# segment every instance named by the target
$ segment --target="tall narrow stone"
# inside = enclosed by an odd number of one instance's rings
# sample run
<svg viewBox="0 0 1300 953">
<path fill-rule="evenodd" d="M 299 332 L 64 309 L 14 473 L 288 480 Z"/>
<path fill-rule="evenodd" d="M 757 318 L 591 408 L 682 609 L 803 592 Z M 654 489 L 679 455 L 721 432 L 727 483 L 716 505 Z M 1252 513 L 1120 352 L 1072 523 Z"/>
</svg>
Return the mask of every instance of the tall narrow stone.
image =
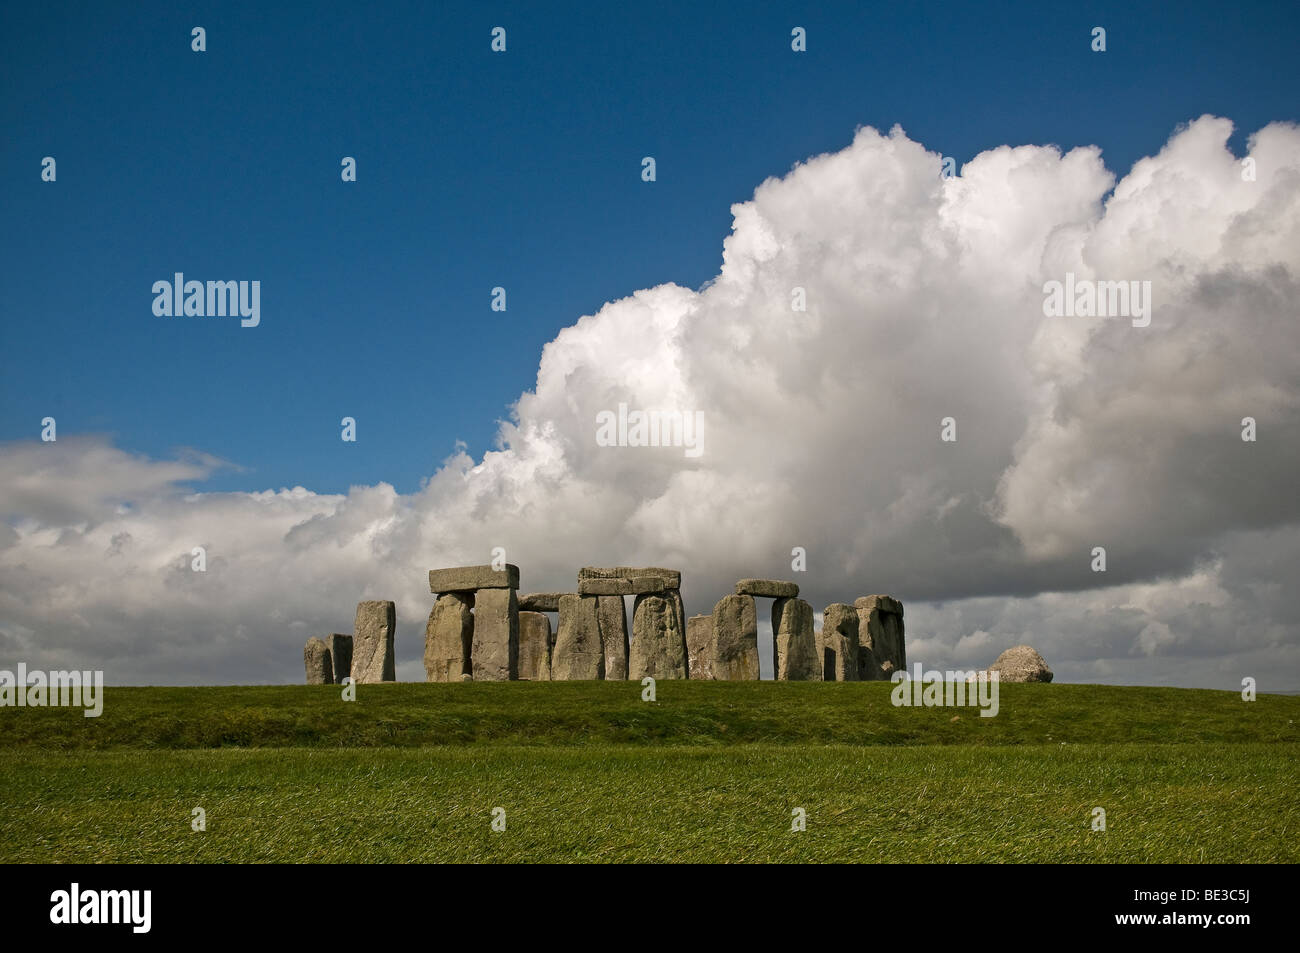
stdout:
<svg viewBox="0 0 1300 953">
<path fill-rule="evenodd" d="M 330 634 L 327 644 L 331 657 L 335 684 L 343 684 L 345 678 L 350 677 L 352 659 L 353 639 L 352 635 L 338 634 Z"/>
<path fill-rule="evenodd" d="M 512 588 L 478 589 L 474 602 L 474 619 L 471 649 L 471 668 L 474 681 L 511 680 L 517 678 L 518 662 L 519 619 L 516 590 Z"/>
<path fill-rule="evenodd" d="M 714 678 L 713 616 L 709 615 L 698 615 L 687 619 L 686 634 L 688 658 L 688 675 L 691 680 L 710 680 Z"/>
<path fill-rule="evenodd" d="M 472 671 L 470 663 L 474 620 L 471 610 L 474 604 L 474 594 L 462 592 L 447 592 L 438 597 L 431 611 L 426 627 L 423 661 L 426 673 L 426 680 L 430 682 L 457 682 Z"/>
<path fill-rule="evenodd" d="M 602 596 L 597 598 L 597 610 L 603 660 L 603 678 L 607 680 L 626 680 L 628 676 L 628 657 L 629 639 L 625 605 L 622 596 Z"/>
<path fill-rule="evenodd" d="M 305 643 L 304 654 L 306 684 L 333 684 L 333 672 L 330 652 L 325 642 L 317 637 L 312 637 Z"/>
<path fill-rule="evenodd" d="M 551 665 L 551 627 L 549 618 L 544 612 L 520 611 L 519 618 L 518 676 L 520 680 L 540 681 L 549 681 Z"/>
<path fill-rule="evenodd" d="M 712 677 L 716 680 L 758 680 L 760 676 L 756 602 L 752 595 L 726 595 L 715 605 L 711 621 L 713 641 Z"/>
<path fill-rule="evenodd" d="M 821 648 L 834 654 L 833 663 L 824 678 L 828 681 L 859 681 L 859 611 L 853 606 L 841 603 L 828 605 L 824 611 L 821 638 Z"/>
<path fill-rule="evenodd" d="M 814 628 L 812 607 L 806 601 L 796 598 L 784 598 L 774 601 L 772 621 L 774 648 L 774 671 L 776 680 L 819 680 L 822 672 L 822 659 L 818 650 Z"/>
<path fill-rule="evenodd" d="M 658 679 L 683 679 L 687 677 L 687 656 L 684 630 L 680 618 L 679 603 L 666 594 L 638 595 L 634 605 L 632 635 L 629 651 L 629 678 L 639 681 L 647 675 Z"/>
<path fill-rule="evenodd" d="M 598 680 L 604 677 L 604 656 L 601 639 L 599 601 L 600 597 L 593 596 L 565 595 L 560 598 L 559 623 L 551 666 L 551 679 L 555 681 L 572 680 Z"/>
<path fill-rule="evenodd" d="M 395 665 L 394 644 L 396 624 L 395 603 L 391 601 L 363 601 L 358 604 L 354 627 L 352 670 L 353 681 L 359 684 L 395 681 Z"/>
</svg>

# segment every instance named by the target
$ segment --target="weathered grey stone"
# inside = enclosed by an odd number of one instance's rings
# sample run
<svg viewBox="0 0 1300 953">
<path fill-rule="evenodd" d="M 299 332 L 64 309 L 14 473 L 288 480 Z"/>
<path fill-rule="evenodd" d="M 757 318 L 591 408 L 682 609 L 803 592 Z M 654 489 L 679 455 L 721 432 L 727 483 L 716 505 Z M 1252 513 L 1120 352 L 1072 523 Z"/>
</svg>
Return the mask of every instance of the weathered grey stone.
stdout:
<svg viewBox="0 0 1300 953">
<path fill-rule="evenodd" d="M 474 598 L 474 620 L 471 650 L 471 670 L 475 681 L 490 681 L 511 680 L 517 678 L 519 625 L 517 598 L 514 588 L 484 588 L 477 591 Z"/>
<path fill-rule="evenodd" d="M 1004 651 L 987 670 L 999 672 L 999 682 L 1052 682 L 1054 674 L 1040 654 L 1029 645 L 1019 645 Z"/>
<path fill-rule="evenodd" d="M 522 680 L 539 681 L 549 681 L 551 662 L 551 626 L 549 617 L 545 613 L 530 611 L 519 611 L 518 678 Z"/>
<path fill-rule="evenodd" d="M 773 603 L 772 625 L 774 640 L 774 677 L 778 680 L 806 680 L 813 681 L 820 680 L 822 669 L 822 658 L 818 648 L 814 627 L 812 607 L 806 601 L 795 598 L 781 598 Z"/>
<path fill-rule="evenodd" d="M 865 657 L 867 653 L 860 653 L 861 664 L 859 670 L 860 680 L 889 680 L 894 672 L 906 669 L 905 644 L 902 603 L 890 596 L 874 595 L 856 599 L 854 604 L 859 616 L 859 645 L 870 652 L 870 658 Z"/>
<path fill-rule="evenodd" d="M 725 596 L 716 603 L 711 620 L 712 636 L 712 677 L 716 680 L 759 680 L 760 660 L 757 638 L 757 611 L 754 597 L 750 595 L 736 594 Z"/>
<path fill-rule="evenodd" d="M 579 572 L 578 580 L 591 579 L 654 577 L 664 579 L 664 589 L 679 589 L 681 585 L 681 575 L 680 571 L 655 567 L 583 567 Z"/>
<path fill-rule="evenodd" d="M 352 657 L 353 639 L 352 635 L 338 634 L 330 634 L 327 644 L 331 657 L 335 684 L 342 684 L 345 678 L 350 677 Z"/>
<path fill-rule="evenodd" d="M 518 589 L 520 578 L 519 568 L 512 564 L 505 564 L 504 570 L 498 571 L 490 565 L 456 567 L 429 571 L 430 589 L 434 593 L 473 591 L 480 589 Z"/>
<path fill-rule="evenodd" d="M 688 677 L 693 680 L 710 680 L 714 678 L 713 667 L 714 650 L 713 641 L 713 617 L 709 615 L 698 615 L 688 619 L 686 625 L 686 635 L 688 659 Z"/>
<path fill-rule="evenodd" d="M 736 583 L 735 591 L 736 595 L 748 595 L 757 597 L 778 598 L 794 598 L 798 596 L 799 590 L 798 584 L 792 582 L 760 579 L 743 579 Z"/>
<path fill-rule="evenodd" d="M 872 595 L 857 598 L 854 603 L 855 608 L 862 609 L 869 609 L 877 608 L 886 613 L 891 613 L 901 616 L 905 613 L 901 601 L 886 595 Z"/>
<path fill-rule="evenodd" d="M 596 680 L 604 678 L 604 656 L 600 629 L 599 596 L 564 595 L 560 600 L 559 625 L 551 665 L 551 679 L 556 681 L 569 680 Z"/>
<path fill-rule="evenodd" d="M 333 670 L 330 652 L 325 642 L 317 637 L 312 637 L 305 643 L 304 654 L 306 684 L 334 684 Z"/>
<path fill-rule="evenodd" d="M 684 603 L 679 589 L 671 588 L 664 590 L 663 595 L 672 602 L 675 610 L 678 630 L 681 634 L 681 639 L 684 662 L 687 666 L 687 673 L 685 677 L 689 677 L 689 661 L 685 645 L 686 619 Z"/>
<path fill-rule="evenodd" d="M 439 595 L 431 611 L 426 627 L 423 662 L 426 672 L 426 680 L 430 682 L 455 682 L 472 669 L 470 664 L 474 622 L 471 610 L 474 604 L 473 593 L 448 592 Z"/>
<path fill-rule="evenodd" d="M 355 683 L 362 684 L 395 681 L 395 664 L 394 643 L 396 627 L 395 603 L 391 601 L 378 601 L 372 600 L 359 602 L 355 618 L 352 666 L 352 678 Z"/>
<path fill-rule="evenodd" d="M 626 680 L 628 676 L 628 661 L 629 637 L 625 605 L 622 596 L 600 596 L 597 600 L 603 662 L 603 677 L 607 680 Z"/>
<path fill-rule="evenodd" d="M 824 667 L 823 679 L 827 681 L 859 681 L 859 611 L 853 606 L 841 603 L 828 605 L 824 611 L 820 643 L 823 650 L 823 660 L 826 660 L 825 652 L 833 653 L 830 670 Z"/>
<path fill-rule="evenodd" d="M 518 596 L 519 611 L 548 612 L 558 612 L 560 598 L 567 593 L 553 592 L 540 592 L 536 593 L 530 593 Z"/>
<path fill-rule="evenodd" d="M 648 675 L 658 679 L 685 679 L 688 674 L 684 626 L 681 620 L 680 599 L 671 598 L 672 593 L 639 595 L 634 603 L 632 633 L 629 651 L 629 678 L 639 681 Z"/>
<path fill-rule="evenodd" d="M 633 595 L 661 592 L 665 589 L 664 581 L 661 577 L 643 576 L 644 577 L 584 579 L 579 580 L 578 591 L 580 595 L 614 596 Z"/>
</svg>

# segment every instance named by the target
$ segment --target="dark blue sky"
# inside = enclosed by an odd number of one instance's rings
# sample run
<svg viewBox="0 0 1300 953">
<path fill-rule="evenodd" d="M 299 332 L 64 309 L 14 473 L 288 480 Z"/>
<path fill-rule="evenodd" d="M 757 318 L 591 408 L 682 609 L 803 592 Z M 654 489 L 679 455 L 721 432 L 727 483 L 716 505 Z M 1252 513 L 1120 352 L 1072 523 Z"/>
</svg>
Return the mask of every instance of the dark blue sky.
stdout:
<svg viewBox="0 0 1300 953">
<path fill-rule="evenodd" d="M 534 380 L 542 344 L 604 302 L 668 280 L 695 288 L 716 274 L 733 204 L 804 157 L 847 146 L 857 125 L 902 126 L 912 138 L 961 162 L 1002 143 L 1099 144 L 1113 172 L 1160 148 L 1176 124 L 1213 112 L 1237 123 L 1236 147 L 1268 120 L 1297 120 L 1299 4 L 1257 4 L 766 4 L 743 13 L 697 2 L 647 5 L 372 4 L 266 9 L 267 4 L 9 5 L 0 22 L 0 206 L 3 210 L 0 441 L 37 437 L 42 416 L 56 416 L 60 435 L 107 432 L 123 448 L 159 456 L 190 446 L 241 465 L 206 484 L 211 489 L 260 489 L 301 484 L 325 492 L 384 480 L 409 493 L 463 439 L 476 457 L 491 446 L 496 421 Z M 260 279 L 262 325 L 244 330 L 236 319 L 155 318 L 151 285 L 181 270 L 194 279 Z M 356 156 L 359 182 L 340 182 L 340 157 Z M 342 416 L 358 419 L 358 443 L 338 439 Z M 490 52 L 491 27 L 507 28 L 508 52 Z M 807 28 L 808 52 L 790 51 L 791 27 Z M 641 182 L 640 159 L 657 158 L 658 182 Z M 490 290 L 507 288 L 509 311 L 490 311 Z M 1108 52 L 1091 52 L 1090 30 L 1106 27 Z M 207 29 L 207 52 L 190 51 L 191 27 Z M 57 183 L 39 179 L 45 155 L 57 159 Z"/>
</svg>

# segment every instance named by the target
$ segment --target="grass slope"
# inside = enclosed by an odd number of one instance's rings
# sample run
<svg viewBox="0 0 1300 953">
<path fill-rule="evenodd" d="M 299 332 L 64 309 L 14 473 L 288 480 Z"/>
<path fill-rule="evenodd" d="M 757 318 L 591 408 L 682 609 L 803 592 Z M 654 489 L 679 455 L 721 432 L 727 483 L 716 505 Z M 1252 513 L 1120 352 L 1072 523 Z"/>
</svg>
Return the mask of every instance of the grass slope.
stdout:
<svg viewBox="0 0 1300 953">
<path fill-rule="evenodd" d="M 894 707 L 889 683 L 658 682 L 656 703 L 642 702 L 639 682 L 395 684 L 357 686 L 357 701 L 344 703 L 336 686 L 109 688 L 101 717 L 89 718 L 69 708 L 0 709 L 0 748 L 29 747 L 64 749 L 274 747 L 416 747 L 436 745 L 733 745 L 737 744 L 944 745 L 1006 745 L 1054 743 L 1181 743 L 1300 742 L 1300 696 L 1263 695 L 1250 704 L 1232 692 L 1167 688 L 1023 684 L 1001 686 L 999 715 L 981 718 L 976 708 Z"/>
<path fill-rule="evenodd" d="M 336 687 L 163 688 L 109 689 L 102 717 L 88 720 L 76 709 L 0 709 L 0 861 L 234 862 L 297 861 L 838 861 L 1297 862 L 1300 858 L 1300 797 L 1294 784 L 1300 762 L 1300 697 L 1265 696 L 1246 704 L 1235 693 L 1068 685 L 1003 685 L 999 716 L 980 719 L 976 709 L 894 708 L 887 684 L 659 683 L 658 702 L 641 702 L 639 684 L 595 683 L 360 686 L 355 703 L 343 703 Z M 506 809 L 506 831 L 495 834 L 489 826 L 496 806 Z M 1107 831 L 1089 830 L 1094 807 L 1106 808 Z M 807 831 L 791 832 L 792 809 L 807 810 Z M 207 831 L 191 831 L 191 810 L 206 810 Z"/>
</svg>

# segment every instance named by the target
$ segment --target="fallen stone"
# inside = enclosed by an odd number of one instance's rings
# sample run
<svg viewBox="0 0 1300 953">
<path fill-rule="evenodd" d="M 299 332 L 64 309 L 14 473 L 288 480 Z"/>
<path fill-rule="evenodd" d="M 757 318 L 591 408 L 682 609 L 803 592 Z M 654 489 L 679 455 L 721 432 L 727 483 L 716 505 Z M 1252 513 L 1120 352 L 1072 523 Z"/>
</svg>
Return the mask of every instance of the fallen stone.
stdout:
<svg viewBox="0 0 1300 953">
<path fill-rule="evenodd" d="M 432 609 L 426 625 L 423 661 L 428 682 L 455 682 L 472 669 L 470 663 L 474 623 L 474 617 L 471 611 L 474 604 L 473 593 L 449 592 L 439 595 Z"/>
<path fill-rule="evenodd" d="M 395 603 L 391 601 L 372 601 L 359 602 L 355 618 L 352 666 L 352 678 L 355 683 L 363 684 L 395 681 L 395 666 L 394 643 L 396 626 Z"/>
<path fill-rule="evenodd" d="M 551 662 L 551 681 L 579 680 L 598 680 L 604 678 L 604 656 L 600 631 L 599 598 L 594 596 L 564 595 L 560 602 L 558 630 Z"/>
<path fill-rule="evenodd" d="M 1053 680 L 1054 674 L 1040 654 L 1029 645 L 1019 645 L 1002 652 L 988 670 L 999 672 L 999 682 L 1035 682 L 1048 683 Z"/>
<path fill-rule="evenodd" d="M 551 664 L 551 626 L 549 617 L 545 613 L 530 611 L 519 611 L 518 662 L 518 676 L 519 680 L 542 681 L 549 681 Z"/>
<path fill-rule="evenodd" d="M 644 576 L 629 578 L 603 578 L 583 579 L 579 581 L 578 592 L 581 595 L 614 596 L 633 595 L 661 592 L 665 589 L 662 577 Z"/>
<path fill-rule="evenodd" d="M 639 595 L 634 603 L 632 633 L 629 651 L 629 678 L 638 681 L 647 676 L 659 679 L 684 679 L 688 676 L 685 636 L 678 601 L 673 599 L 670 593 Z"/>
<path fill-rule="evenodd" d="M 652 576 L 663 579 L 665 589 L 679 589 L 681 585 L 681 575 L 680 571 L 655 567 L 583 567 L 579 572 L 578 577 L 580 581 L 584 579 L 631 578 Z"/>
<path fill-rule="evenodd" d="M 518 566 L 506 564 L 504 570 L 498 571 L 490 565 L 459 567 L 433 570 L 429 572 L 430 588 L 433 593 L 457 592 L 472 591 L 482 589 L 503 589 L 518 590 L 520 577 Z"/>
<path fill-rule="evenodd" d="M 344 634 L 331 634 L 327 642 L 331 657 L 335 684 L 340 684 L 351 675 L 351 668 L 353 641 L 353 636 Z"/>
<path fill-rule="evenodd" d="M 820 681 L 823 660 L 817 646 L 811 605 L 803 600 L 795 598 L 783 598 L 775 600 L 773 607 L 772 622 L 774 647 L 774 677 L 778 680 L 801 681 Z"/>
<path fill-rule="evenodd" d="M 560 598 L 567 593 L 553 592 L 541 592 L 537 593 L 530 593 L 518 596 L 519 611 L 546 612 L 558 612 Z"/>
<path fill-rule="evenodd" d="M 760 659 L 757 638 L 757 611 L 754 597 L 745 593 L 725 596 L 715 605 L 711 621 L 712 635 L 712 677 L 716 680 L 758 680 Z"/>
<path fill-rule="evenodd" d="M 746 595 L 758 597 L 777 598 L 794 598 L 798 596 L 799 587 L 796 583 L 783 581 L 759 579 L 742 579 L 736 584 L 735 591 L 736 595 Z"/>
<path fill-rule="evenodd" d="M 519 626 L 517 598 L 514 588 L 481 588 L 474 595 L 474 619 L 471 649 L 471 671 L 475 681 L 503 681 L 517 678 Z"/>
<path fill-rule="evenodd" d="M 823 650 L 823 680 L 828 681 L 859 681 L 859 613 L 854 606 L 841 603 L 836 603 L 826 607 L 823 614 L 823 625 L 820 644 Z M 825 668 L 826 652 L 833 653 L 829 670 Z"/>
<path fill-rule="evenodd" d="M 710 680 L 714 678 L 713 667 L 714 650 L 713 641 L 713 617 L 709 615 L 698 615 L 688 619 L 686 625 L 686 635 L 688 662 L 688 678 L 694 680 Z"/>
<path fill-rule="evenodd" d="M 304 655 L 306 683 L 310 685 L 327 684 L 334 684 L 333 670 L 330 652 L 325 642 L 317 637 L 311 637 L 305 644 Z"/>
</svg>

